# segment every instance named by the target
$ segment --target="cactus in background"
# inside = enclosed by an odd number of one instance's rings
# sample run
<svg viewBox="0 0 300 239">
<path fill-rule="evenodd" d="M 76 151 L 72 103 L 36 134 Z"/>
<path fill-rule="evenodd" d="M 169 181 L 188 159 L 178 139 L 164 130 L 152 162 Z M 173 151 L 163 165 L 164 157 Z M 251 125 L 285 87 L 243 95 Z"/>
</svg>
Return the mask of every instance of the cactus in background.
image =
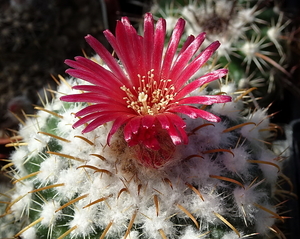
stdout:
<svg viewBox="0 0 300 239">
<path fill-rule="evenodd" d="M 67 72 L 74 77 L 67 79 L 60 77 L 61 82 L 51 102 L 45 101 L 35 117 L 29 117 L 11 144 L 17 149 L 11 156 L 11 165 L 4 168 L 13 179 L 14 188 L 5 193 L 3 219 L 1 231 L 26 239 L 43 238 L 179 238 L 184 239 L 203 238 L 228 239 L 245 237 L 264 238 L 280 231 L 275 225 L 276 220 L 285 220 L 277 213 L 276 185 L 281 174 L 282 157 L 274 154 L 269 140 L 275 128 L 270 122 L 266 111 L 259 108 L 245 115 L 242 100 L 249 92 L 236 93 L 234 84 L 224 82 L 221 78 L 227 74 L 227 69 L 219 69 L 193 77 L 220 45 L 216 41 L 197 54 L 206 34 L 188 38 L 176 56 L 176 52 L 184 27 L 184 20 L 178 19 L 167 49 L 163 51 L 166 26 L 164 18 L 157 21 L 155 28 L 151 14 L 145 14 L 144 37 L 138 36 L 126 17 L 117 23 L 116 36 L 105 30 L 105 35 L 119 57 L 118 64 L 97 40 L 89 35 L 86 39 L 98 55 L 90 59 L 76 56 L 75 61 L 66 60 L 67 65 L 73 67 Z M 221 88 L 208 91 L 205 87 L 208 82 L 220 81 Z M 12 233 L 11 226 L 12 216 L 17 222 Z M 74 89 L 79 93 L 74 95 Z"/>
<path fill-rule="evenodd" d="M 159 1 L 153 6 L 152 11 L 156 16 L 164 16 L 171 24 L 175 18 L 182 17 L 187 20 L 186 33 L 188 35 L 205 31 L 208 35 L 208 40 L 204 46 L 210 42 L 218 39 L 221 43 L 216 62 L 221 67 L 228 66 L 230 77 L 236 84 L 239 89 L 259 88 L 253 94 L 255 97 L 260 98 L 259 104 L 264 107 L 273 102 L 275 97 L 282 96 L 282 85 L 295 94 L 295 89 L 290 82 L 292 76 L 287 70 L 289 62 L 289 33 L 287 27 L 291 22 L 280 9 L 274 1 L 261 1 L 241 0 L 237 1 L 227 0 L 211 0 L 191 1 L 168 0 L 164 1 Z"/>
</svg>

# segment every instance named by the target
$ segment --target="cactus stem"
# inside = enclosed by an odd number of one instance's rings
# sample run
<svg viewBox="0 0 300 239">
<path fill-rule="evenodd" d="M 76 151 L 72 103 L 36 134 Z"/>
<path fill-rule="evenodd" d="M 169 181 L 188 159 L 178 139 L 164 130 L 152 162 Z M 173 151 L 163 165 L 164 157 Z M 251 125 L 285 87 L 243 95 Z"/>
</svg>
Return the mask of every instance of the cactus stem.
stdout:
<svg viewBox="0 0 300 239">
<path fill-rule="evenodd" d="M 202 124 L 193 129 L 188 135 L 188 136 L 192 135 L 197 131 L 202 128 L 208 126 L 214 126 L 215 128 L 215 125 L 211 123 L 205 123 L 207 124 Z"/>
<path fill-rule="evenodd" d="M 237 229 L 229 222 L 221 215 L 219 213 L 215 212 L 213 212 L 215 215 L 217 217 L 224 223 L 234 231 L 238 236 L 240 238 L 241 236 Z"/>
<path fill-rule="evenodd" d="M 83 209 L 91 206 L 95 204 L 106 200 L 110 197 L 112 196 L 112 194 L 106 197 L 103 197 L 94 201 L 83 207 Z"/>
<path fill-rule="evenodd" d="M 201 152 L 204 154 L 216 153 L 221 152 L 227 152 L 233 155 L 234 157 L 234 154 L 231 150 L 227 149 L 210 149 L 212 150 L 208 150 Z"/>
<path fill-rule="evenodd" d="M 56 117 L 63 119 L 63 116 L 56 113 L 52 111 L 45 109 L 46 108 L 36 106 L 35 108 L 34 106 L 34 109 L 43 111 L 48 113 Z"/>
<path fill-rule="evenodd" d="M 199 229 L 199 224 L 194 216 L 185 208 L 181 205 L 180 204 L 176 204 L 176 206 L 188 216 L 194 223 L 197 229 Z"/>
<path fill-rule="evenodd" d="M 136 210 L 133 214 L 131 219 L 129 223 L 126 231 L 124 237 L 124 239 L 126 239 L 129 234 L 132 227 L 134 223 L 137 213 L 137 212 Z"/>
<path fill-rule="evenodd" d="M 40 131 L 37 133 L 41 134 L 46 135 L 59 140 L 66 142 L 68 142 L 68 143 L 72 141 L 66 139 L 50 133 Z"/>
<path fill-rule="evenodd" d="M 210 178 L 220 179 L 221 180 L 231 182 L 236 184 L 240 186 L 244 189 L 245 189 L 244 185 L 238 181 L 237 180 L 226 177 L 215 175 L 209 175 Z"/>
<path fill-rule="evenodd" d="M 105 173 L 110 176 L 113 174 L 109 171 L 104 169 L 100 169 L 94 166 L 88 165 L 83 165 L 78 167 L 77 166 L 77 170 L 79 168 L 89 168 L 95 170 L 96 172 Z"/>
<path fill-rule="evenodd" d="M 55 155 L 62 157 L 71 159 L 81 162 L 86 162 L 86 160 L 80 159 L 80 158 L 69 155 L 56 152 L 48 151 L 45 153 Z"/>
<path fill-rule="evenodd" d="M 243 126 L 251 124 L 256 125 L 254 122 L 248 122 L 244 123 L 241 124 L 237 125 L 236 125 L 232 127 L 226 129 L 221 133 L 226 133 L 237 129 L 243 127 Z"/>
<path fill-rule="evenodd" d="M 16 238 L 24 232 L 35 225 L 40 222 L 45 218 L 41 217 L 40 218 L 36 220 L 24 228 L 14 236 Z"/>
<path fill-rule="evenodd" d="M 40 188 L 30 191 L 29 193 L 33 193 L 48 189 L 58 187 L 66 185 L 63 183 L 59 184 L 56 184 L 50 185 Z"/>
<path fill-rule="evenodd" d="M 186 185 L 187 186 L 192 190 L 200 197 L 203 202 L 204 200 L 204 199 L 202 195 L 199 190 L 195 188 L 195 187 L 188 183 L 185 183 Z"/>
<path fill-rule="evenodd" d="M 271 162 L 260 160 L 247 160 L 247 162 L 252 163 L 259 164 L 260 163 L 261 164 L 265 164 L 273 166 L 277 168 L 279 173 L 281 169 L 280 168 L 277 164 Z"/>
<path fill-rule="evenodd" d="M 15 180 L 15 181 L 12 182 L 12 184 L 16 184 L 18 182 L 22 181 L 31 177 L 35 176 L 41 172 L 42 171 L 36 171 L 38 172 L 34 172 L 25 176 Z"/>
<path fill-rule="evenodd" d="M 79 138 L 86 142 L 87 143 L 92 146 L 94 146 L 94 143 L 86 138 L 82 136 L 77 135 L 73 137 L 75 138 Z"/>
<path fill-rule="evenodd" d="M 162 238 L 163 239 L 167 239 L 167 238 L 163 230 L 161 229 L 158 230 Z"/>
<path fill-rule="evenodd" d="M 90 194 L 85 194 L 83 195 L 72 200 L 71 200 L 57 209 L 55 210 L 55 214 L 56 213 L 66 207 L 84 198 L 88 196 Z"/>
<path fill-rule="evenodd" d="M 74 226 L 68 230 L 60 236 L 56 239 L 62 239 L 68 235 L 79 226 L 76 225 Z"/>
<path fill-rule="evenodd" d="M 108 231 L 112 225 L 113 223 L 113 221 L 111 221 L 106 227 L 99 239 L 104 239 Z"/>
</svg>

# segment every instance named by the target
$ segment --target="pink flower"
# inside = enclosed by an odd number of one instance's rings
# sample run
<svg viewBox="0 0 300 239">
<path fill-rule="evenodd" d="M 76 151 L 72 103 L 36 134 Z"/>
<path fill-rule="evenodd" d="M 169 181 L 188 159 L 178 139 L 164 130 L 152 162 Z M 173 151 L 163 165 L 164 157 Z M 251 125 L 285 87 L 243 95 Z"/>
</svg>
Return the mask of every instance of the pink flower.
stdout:
<svg viewBox="0 0 300 239">
<path fill-rule="evenodd" d="M 120 129 L 123 131 L 124 137 L 129 146 L 139 146 L 143 151 L 140 162 L 148 166 L 157 167 L 163 165 L 168 159 L 166 151 L 173 150 L 173 146 L 181 144 L 187 144 L 188 138 L 184 129 L 186 125 L 184 121 L 178 114 L 184 114 L 194 119 L 200 117 L 212 122 L 219 122 L 220 118 L 206 111 L 197 108 L 194 104 L 210 105 L 216 103 L 225 103 L 231 100 L 230 96 L 218 95 L 187 96 L 202 85 L 218 79 L 227 74 L 227 69 L 220 69 L 204 75 L 187 84 L 187 82 L 207 61 L 219 46 L 219 42 L 214 42 L 203 51 L 197 54 L 197 51 L 205 39 L 205 33 L 201 33 L 196 37 L 189 35 L 178 54 L 176 54 L 180 40 L 184 30 L 185 21 L 179 18 L 164 54 L 164 48 L 166 29 L 166 19 L 159 19 L 155 27 L 152 14 L 146 13 L 144 21 L 144 36 L 139 35 L 126 17 L 117 22 L 115 37 L 109 30 L 103 32 L 119 59 L 119 64 L 103 45 L 90 35 L 85 38 L 87 42 L 101 58 L 107 67 L 101 65 L 91 60 L 79 56 L 72 60 L 66 60 L 65 63 L 75 69 L 69 69 L 65 71 L 72 76 L 92 83 L 87 85 L 79 85 L 72 87 L 85 93 L 63 96 L 61 100 L 71 102 L 87 102 L 94 103 L 76 113 L 76 117 L 81 117 L 73 126 L 76 127 L 88 123 L 82 133 L 91 131 L 107 122 L 113 121 L 112 126 L 107 138 L 109 144 L 112 136 Z M 149 153 L 157 156 L 155 160 L 148 158 Z"/>
</svg>

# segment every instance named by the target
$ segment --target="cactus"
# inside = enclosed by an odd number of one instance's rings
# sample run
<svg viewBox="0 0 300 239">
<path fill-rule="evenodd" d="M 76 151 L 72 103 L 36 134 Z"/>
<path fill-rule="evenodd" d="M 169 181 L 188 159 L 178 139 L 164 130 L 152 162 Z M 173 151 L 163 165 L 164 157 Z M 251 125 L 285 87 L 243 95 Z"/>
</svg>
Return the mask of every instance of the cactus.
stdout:
<svg viewBox="0 0 300 239">
<path fill-rule="evenodd" d="M 38 111 L 36 116 L 28 118 L 9 146 L 17 147 L 11 157 L 11 168 L 4 166 L 13 181 L 14 188 L 2 195 L 11 200 L 5 204 L 1 232 L 27 239 L 60 238 L 174 238 L 187 239 L 200 238 L 223 239 L 247 237 L 265 238 L 281 231 L 274 225 L 277 220 L 285 220 L 277 211 L 278 202 L 275 198 L 276 185 L 281 173 L 282 158 L 273 152 L 269 140 L 275 127 L 270 124 L 267 110 L 258 109 L 245 115 L 242 99 L 247 95 L 247 91 L 236 93 L 234 84 L 220 79 L 220 89 L 207 90 L 204 86 L 209 82 L 217 80 L 228 72 L 224 69 L 215 70 L 195 79 L 190 76 L 187 84 L 178 88 L 164 85 L 161 91 L 169 94 L 171 89 L 174 94 L 172 99 L 161 96 L 164 101 L 150 105 L 150 89 L 133 87 L 130 95 L 128 88 L 115 86 L 127 72 L 126 79 L 135 86 L 133 78 L 142 79 L 151 84 L 157 75 L 150 74 L 148 78 L 131 74 L 130 70 L 137 69 L 127 65 L 126 55 L 122 55 L 122 47 L 135 48 L 136 52 L 132 57 L 143 56 L 150 49 L 131 44 L 135 37 L 151 47 L 151 30 L 161 37 L 164 20 L 159 20 L 154 30 L 152 15 L 147 14 L 145 18 L 145 32 L 143 38 L 137 36 L 125 17 L 117 26 L 117 32 L 127 29 L 127 33 L 116 36 L 116 43 L 110 32 L 106 31 L 106 36 L 114 46 L 120 60 L 120 67 L 96 40 L 88 35 L 87 42 L 100 54 L 90 59 L 78 57 L 74 61 L 66 60 L 67 64 L 74 68 L 67 71 L 74 77 L 67 79 L 60 76 L 61 81 L 51 102 L 46 99 L 43 107 L 36 107 Z M 175 83 L 177 72 L 198 64 L 203 65 L 219 44 L 214 43 L 200 53 L 195 55 L 196 63 L 190 63 L 186 56 L 193 58 L 195 45 L 201 46 L 202 34 L 195 38 L 188 38 L 189 45 L 184 45 L 185 51 L 180 51 L 175 64 L 173 60 L 183 26 L 183 19 L 177 22 L 171 42 L 163 60 L 161 69 L 162 75 L 170 62 L 171 79 L 163 84 Z M 119 124 L 120 120 L 111 121 L 115 109 L 110 106 L 106 121 L 100 122 L 99 111 L 105 95 L 94 96 L 106 88 L 116 90 L 114 97 L 108 98 L 114 103 L 124 94 L 124 105 L 115 105 L 128 114 L 132 119 L 141 118 L 139 127 L 132 122 L 128 130 L 128 121 Z M 100 74 L 120 80 L 100 88 L 96 85 L 106 83 L 95 74 L 88 78 L 88 72 L 97 69 Z M 202 102 L 202 108 L 190 106 L 196 102 Z M 151 52 L 144 60 L 147 64 L 153 56 Z M 163 116 L 174 120 L 167 123 L 162 121 Z M 184 98 L 177 98 L 182 92 L 188 92 Z M 141 63 L 140 69 L 152 73 Z M 12 228 L 10 223 L 13 217 L 17 221 Z M 92 104 L 82 101 L 89 96 Z M 97 82 L 85 86 L 85 81 Z M 128 101 L 137 102 L 131 108 Z M 76 89 L 79 95 L 72 95 Z M 75 77 L 81 73 L 81 79 Z M 152 124 L 146 124 L 151 119 Z M 201 83 L 206 83 L 200 88 Z"/>
<path fill-rule="evenodd" d="M 289 39 L 291 34 L 288 28 L 291 22 L 275 1 L 259 1 L 243 0 L 239 1 L 223 0 L 181 1 L 179 0 L 169 0 L 165 1 L 158 1 L 152 8 L 153 15 L 165 17 L 171 24 L 175 18 L 182 17 L 187 20 L 186 35 L 204 31 L 208 33 L 208 41 L 204 46 L 212 41 L 219 40 L 222 44 L 218 52 L 216 63 L 220 66 L 228 65 L 230 77 L 236 84 L 239 89 L 244 89 L 259 88 L 253 94 L 259 100 L 260 107 L 266 107 L 277 97 L 282 97 L 283 91 L 283 85 L 292 92 L 296 93 L 291 84 L 292 74 L 286 69 L 289 65 Z"/>
</svg>

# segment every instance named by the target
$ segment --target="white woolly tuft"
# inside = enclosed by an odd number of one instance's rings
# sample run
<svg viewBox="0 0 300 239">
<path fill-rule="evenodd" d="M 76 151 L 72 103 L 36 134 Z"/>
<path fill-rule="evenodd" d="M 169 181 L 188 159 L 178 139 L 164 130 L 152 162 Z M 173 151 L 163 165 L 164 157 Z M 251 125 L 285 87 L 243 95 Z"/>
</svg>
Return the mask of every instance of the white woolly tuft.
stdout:
<svg viewBox="0 0 300 239">
<path fill-rule="evenodd" d="M 203 237 L 203 234 L 202 236 L 200 235 L 204 233 L 198 230 L 195 230 L 192 226 L 188 226 L 185 231 L 184 234 L 181 239 L 194 239 L 205 238 L 207 237 Z"/>
<path fill-rule="evenodd" d="M 259 166 L 262 171 L 264 176 L 267 181 L 273 184 L 274 183 L 277 181 L 278 173 L 279 173 L 281 164 L 278 161 L 278 156 L 275 155 L 272 151 L 268 150 L 262 150 L 259 156 L 259 160 L 260 160 L 271 163 L 273 165 L 261 163 L 260 162 Z"/>
<path fill-rule="evenodd" d="M 11 155 L 12 162 L 15 166 L 17 170 L 17 173 L 19 177 L 23 177 L 23 176 L 27 175 L 27 171 L 24 166 L 24 162 L 29 155 L 30 153 L 23 147 L 19 147 L 21 148 L 17 148 Z"/>
<path fill-rule="evenodd" d="M 249 174 L 249 168 L 251 165 L 246 161 L 250 159 L 250 157 L 251 157 L 247 151 L 246 153 L 246 148 L 245 148 L 241 146 L 230 150 L 234 154 L 224 154 L 223 158 L 223 162 L 227 169 L 231 172 L 238 174 L 242 174 L 246 176 Z"/>
<path fill-rule="evenodd" d="M 32 191 L 34 189 L 33 186 L 32 182 L 28 181 L 24 182 L 25 181 L 16 183 L 15 189 L 16 191 L 14 195 L 12 197 L 12 201 L 16 200 L 16 203 L 13 204 L 11 208 L 16 219 L 17 218 L 21 218 L 23 214 L 28 215 L 28 211 L 30 206 L 32 202 L 32 195 L 29 193 L 28 192 Z"/>
<path fill-rule="evenodd" d="M 51 156 L 47 158 L 40 164 L 40 172 L 37 176 L 37 180 L 46 185 L 46 184 L 55 182 L 56 181 L 61 170 L 62 170 L 67 167 L 67 162 L 66 162 L 62 160 L 58 157 L 54 156 Z"/>
<path fill-rule="evenodd" d="M 70 228 L 76 227 L 76 229 L 71 232 L 72 237 L 73 236 L 81 236 L 85 237 L 91 234 L 95 233 L 95 227 L 94 223 L 96 219 L 96 216 L 95 211 L 97 211 L 96 206 L 93 206 L 85 208 L 84 207 L 87 203 L 84 199 L 83 201 L 79 201 L 74 207 L 74 212 L 73 219 L 69 222 Z"/>
<path fill-rule="evenodd" d="M 35 227 L 31 227 L 25 231 L 20 235 L 22 239 L 34 239 L 38 238 L 36 236 L 36 231 Z"/>
<path fill-rule="evenodd" d="M 241 107 L 242 107 L 242 103 L 241 102 L 235 103 L 237 102 L 227 102 L 229 103 L 221 104 L 214 104 L 211 109 L 213 113 L 223 116 L 225 116 L 232 120 L 236 120 L 239 119 L 240 115 Z"/>
<path fill-rule="evenodd" d="M 259 210 L 259 211 L 256 215 L 256 220 L 255 227 L 257 232 L 261 234 L 266 235 L 270 230 L 269 228 L 275 223 L 275 219 L 273 215 L 268 212 L 264 210 Z M 276 213 L 276 209 L 275 208 L 271 206 L 266 204 L 267 205 L 261 205 L 264 207 L 268 210 L 272 211 L 272 212 Z"/>
<path fill-rule="evenodd" d="M 43 219 L 41 222 L 42 225 L 50 227 L 55 225 L 55 221 L 61 216 L 62 212 L 61 210 L 56 212 L 54 211 L 60 207 L 60 203 L 56 201 L 52 200 L 53 201 L 49 201 L 45 202 L 43 206 L 42 205 L 41 217 L 43 217 Z"/>
</svg>

